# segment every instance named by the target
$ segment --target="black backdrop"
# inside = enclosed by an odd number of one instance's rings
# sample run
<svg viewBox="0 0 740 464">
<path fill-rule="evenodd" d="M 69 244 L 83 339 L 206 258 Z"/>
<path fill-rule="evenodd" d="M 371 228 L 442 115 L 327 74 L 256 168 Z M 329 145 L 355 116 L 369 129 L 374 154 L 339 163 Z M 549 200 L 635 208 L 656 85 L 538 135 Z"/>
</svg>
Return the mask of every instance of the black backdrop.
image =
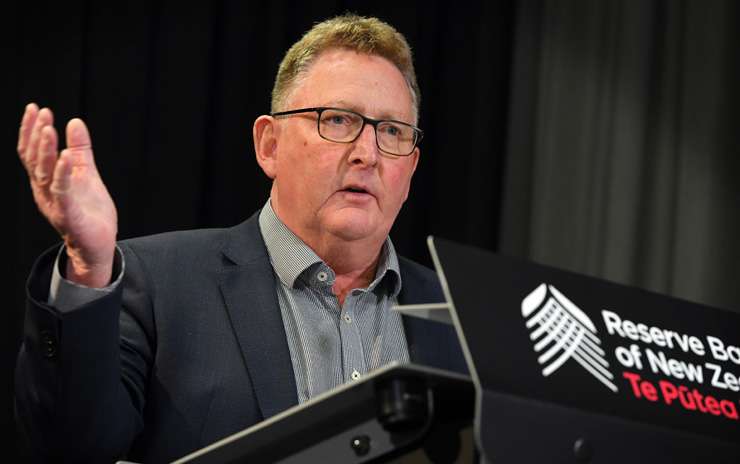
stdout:
<svg viewBox="0 0 740 464">
<path fill-rule="evenodd" d="M 413 49 L 422 93 L 420 126 L 426 131 L 420 163 L 412 185 L 412 192 L 391 234 L 397 247 L 405 255 L 428 264 L 425 236 L 433 234 L 496 250 L 498 241 L 507 128 L 508 96 L 515 4 L 513 0 L 466 4 L 425 2 L 287 1 L 253 2 L 227 1 L 201 2 L 161 1 L 105 4 L 88 0 L 6 6 L 0 20 L 4 84 L 1 88 L 0 126 L 5 194 L 5 256 L 11 264 L 4 280 L 5 314 L 2 342 L 2 421 L 10 460 L 19 452 L 12 439 L 12 372 L 20 339 L 24 298 L 23 283 L 36 255 L 59 240 L 35 209 L 24 172 L 14 154 L 19 121 L 24 105 L 32 100 L 55 111 L 57 130 L 62 132 L 68 118 L 81 116 L 90 126 L 98 167 L 119 209 L 119 238 L 185 228 L 230 226 L 242 221 L 264 203 L 270 186 L 254 160 L 250 128 L 256 116 L 269 111 L 269 97 L 276 68 L 285 50 L 315 22 L 348 11 L 384 18 L 406 35 Z"/>
<path fill-rule="evenodd" d="M 12 3 L 0 9 L 0 77 L 0 134 L 5 214 L 4 255 L 10 271 L 3 280 L 5 314 L 2 337 L 2 420 L 9 461 L 16 456 L 12 423 L 12 373 L 21 333 L 24 280 L 36 255 L 59 240 L 35 209 L 23 169 L 14 154 L 19 120 L 25 103 L 32 101 L 54 108 L 59 131 L 70 117 L 82 116 L 91 128 L 99 168 L 118 205 L 120 238 L 184 228 L 229 226 L 238 223 L 265 203 L 269 185 L 253 158 L 251 127 L 256 116 L 267 112 L 274 73 L 284 50 L 315 22 L 346 11 L 379 16 L 403 31 L 414 50 L 422 97 L 420 125 L 427 131 L 412 192 L 391 234 L 400 252 L 429 265 L 424 237 L 430 234 L 703 303 L 740 311 L 740 215 L 740 134 L 738 126 L 740 63 L 737 58 L 740 5 L 736 0 L 505 0 L 466 3 L 318 1 L 301 3 L 223 0 L 193 4 L 168 0 L 104 5 L 92 1 L 40 2 L 24 5 Z"/>
</svg>

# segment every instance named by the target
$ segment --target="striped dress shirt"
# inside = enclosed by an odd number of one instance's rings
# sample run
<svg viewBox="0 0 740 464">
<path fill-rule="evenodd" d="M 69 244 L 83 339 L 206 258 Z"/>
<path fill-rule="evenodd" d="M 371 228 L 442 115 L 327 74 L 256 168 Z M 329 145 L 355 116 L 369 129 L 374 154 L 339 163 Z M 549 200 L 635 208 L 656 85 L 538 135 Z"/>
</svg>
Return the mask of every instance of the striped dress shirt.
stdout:
<svg viewBox="0 0 740 464">
<path fill-rule="evenodd" d="M 275 214 L 269 200 L 259 215 L 259 224 L 276 277 L 276 290 L 291 357 L 299 403 L 344 383 L 359 379 L 365 374 L 393 361 L 408 362 L 409 356 L 401 316 L 391 310 L 401 289 L 401 281 L 398 259 L 389 237 L 383 244 L 374 280 L 365 288 L 354 289 L 348 293 L 342 306 L 332 291 L 335 275 L 332 269 L 310 248 L 285 226 Z"/>
</svg>

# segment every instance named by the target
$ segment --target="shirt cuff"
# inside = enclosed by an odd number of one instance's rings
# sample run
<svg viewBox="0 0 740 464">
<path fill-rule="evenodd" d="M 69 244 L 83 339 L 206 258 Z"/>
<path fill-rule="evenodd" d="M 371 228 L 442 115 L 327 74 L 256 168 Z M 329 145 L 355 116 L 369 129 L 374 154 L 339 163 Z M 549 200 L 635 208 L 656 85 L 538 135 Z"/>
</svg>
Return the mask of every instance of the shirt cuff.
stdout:
<svg viewBox="0 0 740 464">
<path fill-rule="evenodd" d="M 97 288 L 89 287 L 75 283 L 62 276 L 61 266 L 66 266 L 67 256 L 65 251 L 66 247 L 62 245 L 53 266 L 49 295 L 47 303 L 62 312 L 73 310 L 96 300 L 113 292 L 118 286 L 122 280 L 125 268 L 125 262 L 123 254 L 119 247 L 116 246 L 114 257 L 113 272 L 112 282 L 107 286 L 102 288 Z"/>
</svg>

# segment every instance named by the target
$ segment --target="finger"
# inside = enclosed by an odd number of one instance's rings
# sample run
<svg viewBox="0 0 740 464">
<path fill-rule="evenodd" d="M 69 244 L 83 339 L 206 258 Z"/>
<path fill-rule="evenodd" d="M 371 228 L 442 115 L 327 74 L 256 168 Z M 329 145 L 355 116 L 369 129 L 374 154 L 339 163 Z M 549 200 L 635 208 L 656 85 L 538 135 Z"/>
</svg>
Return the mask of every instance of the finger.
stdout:
<svg viewBox="0 0 740 464">
<path fill-rule="evenodd" d="M 74 154 L 69 150 L 65 149 L 61 153 L 56 163 L 50 187 L 50 191 L 64 202 L 66 195 L 69 191 L 71 185 L 71 181 L 73 162 L 72 158 Z"/>
<path fill-rule="evenodd" d="M 48 108 L 42 108 L 39 112 L 33 127 L 27 149 L 24 155 L 25 164 L 30 176 L 34 176 L 35 167 L 37 160 L 38 148 L 40 141 L 41 130 L 44 126 L 53 124 L 53 116 L 51 112 Z"/>
<path fill-rule="evenodd" d="M 42 129 L 34 175 L 35 179 L 39 184 L 43 186 L 50 182 L 51 178 L 57 159 L 57 154 L 58 138 L 55 130 L 53 126 L 46 126 Z"/>
<path fill-rule="evenodd" d="M 23 158 L 23 154 L 27 147 L 32 129 L 39 111 L 38 106 L 34 103 L 29 103 L 26 107 L 21 122 L 19 132 L 17 150 L 22 159 Z"/>
</svg>

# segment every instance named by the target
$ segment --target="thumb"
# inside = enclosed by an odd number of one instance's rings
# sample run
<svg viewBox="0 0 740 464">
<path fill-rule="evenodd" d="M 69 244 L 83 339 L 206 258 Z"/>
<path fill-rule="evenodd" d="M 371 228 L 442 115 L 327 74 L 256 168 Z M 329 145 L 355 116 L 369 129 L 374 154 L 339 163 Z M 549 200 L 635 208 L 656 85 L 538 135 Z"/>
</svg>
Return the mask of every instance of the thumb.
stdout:
<svg viewBox="0 0 740 464">
<path fill-rule="evenodd" d="M 67 149 L 70 151 L 80 151 L 84 152 L 83 156 L 88 162 L 92 163 L 92 146 L 89 132 L 84 122 L 78 118 L 74 118 L 69 121 L 66 127 L 66 133 Z"/>
</svg>

